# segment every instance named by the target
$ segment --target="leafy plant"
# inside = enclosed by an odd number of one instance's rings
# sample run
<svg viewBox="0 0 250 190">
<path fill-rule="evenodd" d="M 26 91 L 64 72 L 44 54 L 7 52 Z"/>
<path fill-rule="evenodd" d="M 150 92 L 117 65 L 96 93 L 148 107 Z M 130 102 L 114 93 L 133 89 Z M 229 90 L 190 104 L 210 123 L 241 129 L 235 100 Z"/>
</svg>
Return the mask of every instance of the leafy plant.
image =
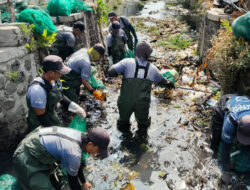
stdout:
<svg viewBox="0 0 250 190">
<path fill-rule="evenodd" d="M 6 72 L 4 73 L 6 77 L 13 81 L 16 81 L 17 77 L 18 79 L 19 72 L 15 71 L 13 72 Z"/>
<path fill-rule="evenodd" d="M 29 44 L 26 44 L 26 47 L 30 53 L 31 52 L 34 51 L 35 47 L 35 41 L 33 37 L 32 38 Z"/>
<path fill-rule="evenodd" d="M 179 50 L 184 49 L 188 47 L 193 44 L 193 41 L 190 39 L 186 38 L 182 36 L 180 35 L 182 34 L 176 34 L 178 35 L 170 36 L 168 37 L 163 40 L 158 42 L 158 44 L 165 47 L 166 48 L 174 49 Z"/>
<path fill-rule="evenodd" d="M 221 25 L 223 30 L 224 29 L 227 33 L 231 33 L 232 31 L 232 26 L 231 26 L 229 21 L 227 20 L 221 20 Z"/>
<path fill-rule="evenodd" d="M 111 10 L 111 8 L 107 6 L 107 4 L 102 0 L 97 0 L 97 21 L 100 23 L 107 23 L 108 21 L 108 14 Z"/>
<path fill-rule="evenodd" d="M 35 25 L 33 24 L 27 26 L 26 24 L 21 24 L 19 27 L 24 36 L 24 37 L 29 38 L 31 35 L 34 29 Z"/>
<path fill-rule="evenodd" d="M 37 73 L 38 75 L 42 75 L 44 71 L 43 70 L 41 66 L 39 70 Z"/>
<path fill-rule="evenodd" d="M 54 33 L 49 36 L 47 34 L 47 29 L 44 29 L 43 34 L 41 35 L 37 35 L 37 40 L 36 44 L 38 48 L 42 48 L 51 47 L 54 42 L 56 41 L 56 37 L 57 33 L 54 32 Z"/>
</svg>

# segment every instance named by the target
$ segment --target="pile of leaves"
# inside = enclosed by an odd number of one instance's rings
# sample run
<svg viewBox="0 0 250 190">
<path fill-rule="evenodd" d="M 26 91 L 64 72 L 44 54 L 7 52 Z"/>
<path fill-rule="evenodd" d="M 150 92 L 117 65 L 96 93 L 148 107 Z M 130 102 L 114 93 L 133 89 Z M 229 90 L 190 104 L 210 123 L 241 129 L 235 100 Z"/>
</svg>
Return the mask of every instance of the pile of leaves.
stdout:
<svg viewBox="0 0 250 190">
<path fill-rule="evenodd" d="M 236 92 L 236 84 L 238 75 L 243 72 L 247 72 L 250 68 L 250 43 L 243 39 L 238 39 L 233 35 L 232 28 L 229 23 L 229 22 L 224 20 L 222 23 L 222 28 L 218 32 L 218 36 L 212 39 L 212 47 L 209 51 L 208 55 L 205 62 L 207 62 L 208 67 L 212 72 L 217 80 L 221 83 L 222 91 L 225 93 L 231 93 Z"/>
</svg>

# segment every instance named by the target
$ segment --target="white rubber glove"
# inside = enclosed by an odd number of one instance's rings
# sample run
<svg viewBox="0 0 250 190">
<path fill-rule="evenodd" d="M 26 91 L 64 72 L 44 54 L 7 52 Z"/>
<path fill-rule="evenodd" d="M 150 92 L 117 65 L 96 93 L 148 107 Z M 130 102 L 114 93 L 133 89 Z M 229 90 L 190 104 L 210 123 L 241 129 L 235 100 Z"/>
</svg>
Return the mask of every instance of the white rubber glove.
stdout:
<svg viewBox="0 0 250 190">
<path fill-rule="evenodd" d="M 129 49 L 127 44 L 125 44 L 125 51 L 129 51 L 127 50 Z"/>
<path fill-rule="evenodd" d="M 112 56 L 110 56 L 108 57 L 109 61 L 109 66 L 110 68 L 113 64 L 113 60 Z"/>
<path fill-rule="evenodd" d="M 68 110 L 69 111 L 70 111 L 77 114 L 81 117 L 85 118 L 86 117 L 86 113 L 83 109 L 83 107 L 82 109 L 79 105 L 72 101 L 69 105 Z"/>
</svg>

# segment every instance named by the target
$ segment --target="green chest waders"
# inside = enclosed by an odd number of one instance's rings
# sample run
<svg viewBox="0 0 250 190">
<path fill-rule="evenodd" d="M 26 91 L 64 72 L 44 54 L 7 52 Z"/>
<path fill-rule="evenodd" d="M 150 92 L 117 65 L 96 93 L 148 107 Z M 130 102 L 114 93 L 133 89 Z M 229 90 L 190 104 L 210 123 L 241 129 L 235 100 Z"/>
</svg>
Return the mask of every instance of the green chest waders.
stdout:
<svg viewBox="0 0 250 190">
<path fill-rule="evenodd" d="M 125 33 L 128 39 L 127 44 L 128 44 L 128 48 L 132 51 L 133 51 L 133 40 L 130 30 L 129 26 L 125 26 L 125 23 L 121 17 L 120 19 L 122 23 L 123 21 L 124 28 L 122 29 Z"/>
<path fill-rule="evenodd" d="M 60 121 L 56 112 L 56 109 L 57 103 L 61 101 L 63 97 L 61 90 L 58 88 L 49 89 L 45 87 L 45 85 L 39 82 L 35 81 L 34 83 L 38 83 L 40 85 L 45 89 L 47 96 L 46 110 L 45 114 L 48 115 L 48 116 L 53 123 L 53 125 L 60 125 Z M 28 119 L 28 125 L 29 131 L 31 131 L 41 125 L 40 121 L 38 120 L 33 107 L 32 107 L 30 102 L 27 97 L 26 99 L 27 101 L 27 105 L 29 109 L 28 116 L 27 121 Z"/>
<path fill-rule="evenodd" d="M 63 88 L 63 92 L 65 96 L 66 96 L 72 101 L 79 103 L 79 99 L 80 87 L 82 83 L 82 80 L 81 75 L 72 70 L 67 74 L 62 77 Z"/>
<path fill-rule="evenodd" d="M 112 46 L 111 49 L 111 53 L 113 60 L 113 62 L 114 64 L 118 62 L 123 59 L 123 57 L 125 50 L 125 44 L 122 38 L 120 37 L 112 37 L 112 43 L 111 41 Z"/>
<path fill-rule="evenodd" d="M 120 130 L 123 131 L 129 130 L 130 122 L 130 118 L 133 112 L 138 123 L 138 126 L 147 127 L 150 125 L 149 112 L 150 103 L 151 99 L 151 93 L 152 81 L 146 79 L 149 67 L 149 63 L 148 62 L 146 67 L 140 66 L 139 65 L 137 61 L 136 62 L 136 68 L 134 78 L 123 78 L 120 95 L 118 99 L 118 105 L 119 113 L 120 117 L 117 124 Z M 141 79 L 137 78 L 138 73 L 139 69 L 143 69 L 145 70 L 144 74 L 144 78 Z"/>
<path fill-rule="evenodd" d="M 15 168 L 17 172 L 17 176 L 18 182 L 24 190 L 55 190 L 55 187 L 52 185 L 50 175 L 54 172 L 55 168 L 55 162 L 60 162 L 57 160 L 49 153 L 47 151 L 40 142 L 40 135 L 57 135 L 76 143 L 76 146 L 80 146 L 81 142 L 79 142 L 74 139 L 63 134 L 57 132 L 57 128 L 58 127 L 54 126 L 51 131 L 43 131 L 43 129 L 39 128 L 36 129 L 27 136 L 19 145 L 13 156 L 13 161 Z"/>
</svg>

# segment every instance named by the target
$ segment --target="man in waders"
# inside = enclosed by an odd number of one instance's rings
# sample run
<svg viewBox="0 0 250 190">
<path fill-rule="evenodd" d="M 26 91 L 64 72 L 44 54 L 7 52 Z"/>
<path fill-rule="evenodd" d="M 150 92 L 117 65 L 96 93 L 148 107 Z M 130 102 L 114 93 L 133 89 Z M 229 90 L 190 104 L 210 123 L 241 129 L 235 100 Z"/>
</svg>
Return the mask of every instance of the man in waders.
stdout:
<svg viewBox="0 0 250 190">
<path fill-rule="evenodd" d="M 118 21 L 114 21 L 113 23 L 112 21 L 112 31 L 108 34 L 107 39 L 108 52 L 109 60 L 109 64 L 110 66 L 117 63 L 118 62 L 124 58 L 125 50 L 126 52 L 127 43 L 127 39 L 126 35 L 123 30 L 120 29 L 120 24 Z"/>
<path fill-rule="evenodd" d="M 85 29 L 85 25 L 81 21 L 77 21 L 77 22 L 73 24 L 73 30 L 72 32 L 68 31 L 58 31 L 56 36 L 56 40 L 52 47 L 49 50 L 51 55 L 57 55 L 63 59 L 65 61 L 67 57 L 69 57 L 73 52 L 74 54 L 75 50 L 76 37 L 82 35 Z"/>
<path fill-rule="evenodd" d="M 90 129 L 86 134 L 73 129 L 54 126 L 53 127 L 43 128 L 37 128 L 25 137 L 18 146 L 13 156 L 13 161 L 17 175 L 17 180 L 20 186 L 25 190 L 52 190 L 63 189 L 63 185 L 66 185 L 62 181 L 62 179 L 54 178 L 53 175 L 56 175 L 54 166 L 55 162 L 60 162 L 62 168 L 66 170 L 69 184 L 71 190 L 82 190 L 83 188 L 88 189 L 92 187 L 92 186 L 84 177 L 81 165 L 81 157 L 83 152 L 85 152 L 92 155 L 99 154 L 101 159 L 105 158 L 109 155 L 108 151 L 108 147 L 110 140 L 108 133 L 103 129 L 99 127 Z"/>
<path fill-rule="evenodd" d="M 128 39 L 127 45 L 128 43 L 128 47 L 132 52 L 136 46 L 138 42 L 137 36 L 134 28 L 128 19 L 129 18 L 127 18 L 123 16 L 118 17 L 115 12 L 110 12 L 108 15 L 110 21 L 112 22 L 117 21 L 120 23 L 120 27 L 125 33 Z M 110 23 L 109 30 L 111 31 L 112 29 L 111 25 Z M 133 35 L 134 39 L 134 44 L 133 41 L 132 36 Z M 131 36 L 131 32 L 132 34 Z"/>
<path fill-rule="evenodd" d="M 67 66 L 72 69 L 71 70 L 70 72 L 62 77 L 63 85 L 63 93 L 71 100 L 78 103 L 80 101 L 79 100 L 80 87 L 82 83 L 90 93 L 97 99 L 103 102 L 105 98 L 104 94 L 101 93 L 94 89 L 88 82 L 90 78 L 91 70 L 91 62 L 97 62 L 101 60 L 104 55 L 105 51 L 105 47 L 101 44 L 97 44 L 95 45 L 89 49 L 83 48 L 79 50 L 72 55 L 67 62 Z"/>
<path fill-rule="evenodd" d="M 56 107 L 58 102 L 59 102 L 66 107 L 71 111 L 77 114 L 82 117 L 86 117 L 86 113 L 80 106 L 75 103 L 71 101 L 65 96 L 62 94 L 61 85 L 59 80 L 63 74 L 69 73 L 71 69 L 65 66 L 61 58 L 55 55 L 50 55 L 45 57 L 42 65 L 43 72 L 42 77 L 37 77 L 33 80 L 28 89 L 26 100 L 27 100 L 27 105 L 29 109 L 28 116 L 27 121 L 28 119 L 28 130 L 31 131 L 37 127 L 41 125 L 45 127 L 56 125 L 60 125 L 60 121 L 56 112 Z"/>
<path fill-rule="evenodd" d="M 250 160 L 250 111 L 250 98 L 246 96 L 242 96 L 238 95 L 229 94 L 227 95 L 223 95 L 215 107 L 214 112 L 212 118 L 212 132 L 211 147 L 218 156 L 222 171 L 222 181 L 227 184 L 231 181 L 232 174 L 229 172 L 232 170 L 239 172 L 250 172 L 250 165 L 249 167 Z"/>
<path fill-rule="evenodd" d="M 117 126 L 119 130 L 127 135 L 131 136 L 130 127 L 130 118 L 133 112 L 134 112 L 138 125 L 137 136 L 142 140 L 146 139 L 147 135 L 147 130 L 151 123 L 151 119 L 149 116 L 149 110 L 151 98 L 151 93 L 152 83 L 159 84 L 163 85 L 168 88 L 174 88 L 174 85 L 171 81 L 167 80 L 161 75 L 156 67 L 148 62 L 148 59 L 152 52 L 152 49 L 148 43 L 143 41 L 139 43 L 136 48 L 136 58 L 130 58 L 124 59 L 111 67 L 108 71 L 108 74 L 110 77 L 119 75 L 123 75 L 122 85 L 121 88 L 120 95 L 118 99 L 119 119 L 117 123 Z"/>
</svg>

